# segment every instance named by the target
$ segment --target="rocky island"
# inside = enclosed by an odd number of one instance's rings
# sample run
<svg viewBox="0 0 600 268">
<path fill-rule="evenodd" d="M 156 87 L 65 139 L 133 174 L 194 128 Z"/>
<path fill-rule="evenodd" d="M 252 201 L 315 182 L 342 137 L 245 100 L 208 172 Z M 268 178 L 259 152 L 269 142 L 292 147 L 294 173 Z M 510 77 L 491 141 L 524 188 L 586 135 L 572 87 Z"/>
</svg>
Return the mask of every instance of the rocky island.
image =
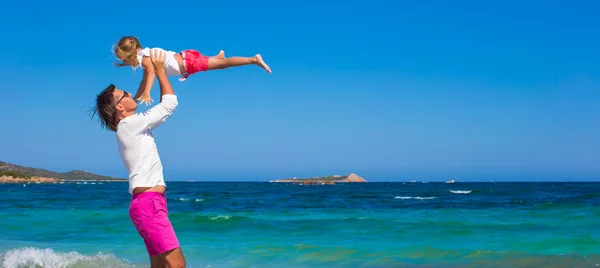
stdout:
<svg viewBox="0 0 600 268">
<path fill-rule="evenodd" d="M 347 183 L 363 183 L 367 182 L 365 179 L 355 174 L 351 174 L 346 176 L 338 175 L 327 176 L 321 177 L 299 178 L 295 178 L 273 180 L 269 182 L 275 182 L 292 183 L 304 185 L 317 184 L 324 184 Z"/>
<path fill-rule="evenodd" d="M 43 169 L 21 166 L 0 161 L 0 183 L 51 183 L 67 181 L 127 181 L 126 179 L 110 177 L 91 173 L 86 171 L 78 170 L 74 170 L 67 172 L 56 172 Z"/>
</svg>

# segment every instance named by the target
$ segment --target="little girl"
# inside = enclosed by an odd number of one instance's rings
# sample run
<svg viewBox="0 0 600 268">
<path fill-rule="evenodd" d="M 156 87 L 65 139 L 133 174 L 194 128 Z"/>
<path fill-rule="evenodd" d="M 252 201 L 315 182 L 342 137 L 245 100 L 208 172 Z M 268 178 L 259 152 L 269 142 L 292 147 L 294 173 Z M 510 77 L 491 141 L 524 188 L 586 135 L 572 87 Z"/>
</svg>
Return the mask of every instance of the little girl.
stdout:
<svg viewBox="0 0 600 268">
<path fill-rule="evenodd" d="M 168 76 L 182 76 L 178 79 L 183 82 L 191 75 L 198 72 L 217 69 L 225 69 L 234 66 L 239 66 L 251 64 L 257 65 L 265 69 L 269 73 L 271 73 L 270 67 L 264 62 L 260 54 L 250 57 L 235 57 L 225 58 L 223 49 L 218 55 L 210 57 L 203 55 L 196 50 L 185 50 L 179 53 L 171 51 L 166 51 L 160 48 L 154 48 L 165 51 L 166 55 L 165 64 L 165 71 Z M 137 38 L 133 36 L 127 36 L 121 38 L 115 47 L 114 52 L 117 58 L 123 62 L 115 64 L 120 67 L 129 66 L 134 68 L 142 67 L 144 71 L 143 77 L 134 100 L 140 100 L 148 106 L 153 100 L 150 97 L 150 91 L 155 79 L 155 75 L 154 68 L 149 57 L 150 48 L 143 48 Z"/>
</svg>

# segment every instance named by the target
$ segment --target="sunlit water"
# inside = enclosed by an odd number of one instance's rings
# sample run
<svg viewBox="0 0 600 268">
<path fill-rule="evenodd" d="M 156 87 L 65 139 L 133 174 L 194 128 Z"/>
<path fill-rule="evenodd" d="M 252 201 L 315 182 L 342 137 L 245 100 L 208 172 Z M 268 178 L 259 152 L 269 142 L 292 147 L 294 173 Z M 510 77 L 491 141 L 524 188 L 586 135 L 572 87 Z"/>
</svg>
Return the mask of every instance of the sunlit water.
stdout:
<svg viewBox="0 0 600 268">
<path fill-rule="evenodd" d="M 275 183 L 169 182 L 167 195 L 170 217 L 181 243 L 189 267 L 595 267 L 600 266 L 600 183 L 365 183 L 326 185 L 298 185 Z M 129 196 L 126 183 L 99 183 L 34 184 L 0 185 L 0 261 L 4 267 L 150 267 L 145 247 L 128 217 Z"/>
</svg>

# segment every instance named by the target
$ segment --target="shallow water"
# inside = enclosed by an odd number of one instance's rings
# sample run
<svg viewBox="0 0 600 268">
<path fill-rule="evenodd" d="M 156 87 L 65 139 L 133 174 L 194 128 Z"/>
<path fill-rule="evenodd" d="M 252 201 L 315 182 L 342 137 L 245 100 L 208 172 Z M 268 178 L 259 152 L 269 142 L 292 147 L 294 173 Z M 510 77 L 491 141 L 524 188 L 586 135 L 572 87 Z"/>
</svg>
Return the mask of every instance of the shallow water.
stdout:
<svg viewBox="0 0 600 268">
<path fill-rule="evenodd" d="M 167 195 L 171 220 L 179 237 L 189 267 L 593 267 L 600 266 L 600 205 L 600 183 L 407 183 L 381 183 L 318 185 L 302 185 L 250 182 L 169 182 Z M 0 185 L 0 260 L 4 267 L 148 267 L 148 259 L 143 243 L 128 218 L 129 197 L 126 183 L 87 183 Z"/>
</svg>

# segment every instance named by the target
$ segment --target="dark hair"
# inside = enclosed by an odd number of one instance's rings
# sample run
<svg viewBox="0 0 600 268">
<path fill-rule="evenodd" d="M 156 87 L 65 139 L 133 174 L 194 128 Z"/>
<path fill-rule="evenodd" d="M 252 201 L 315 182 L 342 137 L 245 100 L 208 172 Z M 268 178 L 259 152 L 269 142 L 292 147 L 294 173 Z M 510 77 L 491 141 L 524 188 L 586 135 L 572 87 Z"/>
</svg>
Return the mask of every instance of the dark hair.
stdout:
<svg viewBox="0 0 600 268">
<path fill-rule="evenodd" d="M 99 116 L 99 120 L 102 128 L 104 128 L 116 132 L 118 123 L 116 119 L 116 110 L 113 104 L 114 100 L 113 91 L 114 93 L 115 87 L 112 83 L 104 89 L 101 93 L 96 96 L 96 102 L 95 107 L 92 108 L 92 119 L 97 113 Z"/>
</svg>

